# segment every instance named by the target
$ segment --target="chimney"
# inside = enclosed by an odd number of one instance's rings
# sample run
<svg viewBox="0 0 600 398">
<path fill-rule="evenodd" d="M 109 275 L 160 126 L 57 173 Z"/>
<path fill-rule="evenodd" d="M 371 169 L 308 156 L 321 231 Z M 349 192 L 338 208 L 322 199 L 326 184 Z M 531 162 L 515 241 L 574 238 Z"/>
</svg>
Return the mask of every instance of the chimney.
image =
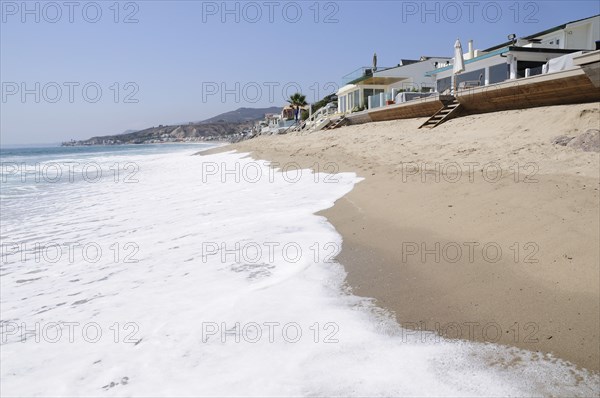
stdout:
<svg viewBox="0 0 600 398">
<path fill-rule="evenodd" d="M 469 40 L 468 43 L 468 49 L 469 59 L 473 59 L 474 57 L 473 40 Z"/>
</svg>

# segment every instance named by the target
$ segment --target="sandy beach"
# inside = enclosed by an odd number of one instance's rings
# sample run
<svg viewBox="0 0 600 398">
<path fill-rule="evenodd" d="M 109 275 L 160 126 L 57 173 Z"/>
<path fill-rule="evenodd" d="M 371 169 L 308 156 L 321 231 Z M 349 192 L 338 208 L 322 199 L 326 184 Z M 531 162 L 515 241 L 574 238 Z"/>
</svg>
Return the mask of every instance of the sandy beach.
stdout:
<svg viewBox="0 0 600 398">
<path fill-rule="evenodd" d="M 290 167 L 319 168 L 321 172 L 353 171 L 365 179 L 324 214 L 343 237 L 343 250 L 337 259 L 347 270 L 347 283 L 356 295 L 374 298 L 377 305 L 393 313 L 399 323 L 426 338 L 424 331 L 435 331 L 446 337 L 500 343 L 558 357 L 595 372 L 600 371 L 600 246 L 600 154 L 551 143 L 559 135 L 577 136 L 589 129 L 597 129 L 600 116 L 600 103 L 501 112 L 457 118 L 431 130 L 418 130 L 423 118 L 351 126 L 309 134 L 262 136 L 217 150 L 248 152 L 253 158 L 269 160 Z"/>
</svg>

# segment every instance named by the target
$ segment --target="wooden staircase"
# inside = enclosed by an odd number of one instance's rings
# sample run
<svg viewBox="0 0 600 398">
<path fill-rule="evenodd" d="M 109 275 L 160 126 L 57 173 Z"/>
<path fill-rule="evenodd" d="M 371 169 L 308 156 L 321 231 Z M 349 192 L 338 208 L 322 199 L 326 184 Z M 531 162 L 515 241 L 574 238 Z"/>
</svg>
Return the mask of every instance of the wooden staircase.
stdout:
<svg viewBox="0 0 600 398">
<path fill-rule="evenodd" d="M 347 120 L 345 116 L 342 116 L 342 117 L 326 126 L 324 129 L 330 130 L 347 125 L 349 123 L 348 118 Z"/>
<path fill-rule="evenodd" d="M 306 126 L 306 122 L 297 121 L 285 130 L 280 134 L 286 134 L 290 132 L 299 131 L 300 131 Z"/>
<path fill-rule="evenodd" d="M 456 116 L 460 107 L 460 103 L 453 96 L 452 99 L 445 103 L 444 107 L 437 112 L 421 125 L 419 128 L 434 128 L 444 122 Z"/>
</svg>

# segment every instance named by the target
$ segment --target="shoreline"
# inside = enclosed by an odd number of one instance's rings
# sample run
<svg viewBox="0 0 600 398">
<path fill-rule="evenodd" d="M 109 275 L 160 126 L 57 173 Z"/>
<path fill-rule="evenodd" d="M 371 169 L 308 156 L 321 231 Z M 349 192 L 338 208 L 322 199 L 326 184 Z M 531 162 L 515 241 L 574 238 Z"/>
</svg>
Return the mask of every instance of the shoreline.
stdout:
<svg viewBox="0 0 600 398">
<path fill-rule="evenodd" d="M 253 158 L 286 164 L 292 162 L 303 168 L 320 168 L 319 172 L 332 172 L 326 165 L 333 162 L 337 172 L 354 172 L 365 179 L 331 208 L 318 214 L 325 216 L 343 238 L 343 248 L 337 259 L 347 271 L 346 281 L 355 295 L 374 298 L 377 305 L 391 312 L 402 327 L 414 330 L 436 331 L 445 337 L 515 346 L 545 355 L 549 353 L 596 373 L 600 370 L 599 269 L 599 154 L 592 152 L 581 152 L 551 144 L 552 139 L 560 134 L 575 135 L 597 126 L 598 103 L 501 112 L 457 118 L 431 131 L 416 130 L 422 119 L 375 123 L 304 135 L 266 136 L 202 152 L 233 150 L 250 153 Z M 492 171 L 493 167 L 505 172 L 498 178 L 481 170 Z M 460 178 L 450 172 L 457 164 L 461 173 Z M 498 248 L 503 255 L 493 257 Z"/>
<path fill-rule="evenodd" d="M 598 372 L 597 335 L 597 296 L 591 292 L 561 291 L 559 285 L 565 282 L 559 278 L 541 278 L 534 274 L 551 262 L 560 262 L 552 271 L 556 274 L 563 274 L 560 268 L 571 266 L 578 254 L 567 254 L 567 259 L 559 251 L 543 256 L 540 252 L 549 250 L 544 238 L 530 250 L 524 250 L 525 240 L 516 238 L 522 251 L 518 264 L 513 262 L 514 240 L 490 231 L 490 238 L 478 240 L 476 226 L 463 227 L 471 233 L 445 231 L 441 233 L 429 227 L 418 228 L 421 221 L 417 219 L 398 225 L 393 220 L 410 219 L 410 211 L 400 209 L 392 215 L 389 210 L 378 210 L 386 205 L 387 200 L 373 201 L 373 207 L 365 206 L 365 198 L 378 182 L 366 180 L 364 186 L 357 185 L 353 191 L 337 202 L 334 208 L 322 212 L 343 237 L 343 250 L 337 259 L 347 270 L 347 281 L 355 295 L 374 298 L 379 306 L 391 311 L 402 327 L 418 331 L 434 331 L 444 337 L 503 344 L 541 353 L 552 353 L 583 368 Z M 455 204 L 451 209 L 446 203 L 456 203 L 460 196 L 452 194 L 435 201 L 445 212 L 450 225 L 452 216 L 465 211 L 464 207 Z M 420 194 L 409 199 L 412 210 L 419 205 Z M 494 247 L 500 247 L 504 255 L 496 262 Z M 552 178 L 542 184 L 549 188 L 560 180 Z M 478 249 L 492 243 L 486 262 L 484 251 Z M 513 192 L 495 192 L 506 200 Z M 533 254 L 533 263 L 524 263 L 525 258 Z M 594 271 L 589 269 L 587 277 L 594 278 Z M 582 183 L 591 183 L 592 179 L 582 179 Z M 492 203 L 488 200 L 485 207 L 493 207 Z M 432 186 L 425 186 L 423 190 L 430 190 Z M 413 256 L 406 252 L 417 251 Z"/>
</svg>

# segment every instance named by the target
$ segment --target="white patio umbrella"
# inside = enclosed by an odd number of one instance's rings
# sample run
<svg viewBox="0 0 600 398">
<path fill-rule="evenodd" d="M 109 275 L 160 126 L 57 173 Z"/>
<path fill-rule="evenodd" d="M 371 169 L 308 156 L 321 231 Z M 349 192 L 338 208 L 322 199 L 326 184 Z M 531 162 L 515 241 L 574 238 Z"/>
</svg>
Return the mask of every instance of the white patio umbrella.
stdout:
<svg viewBox="0 0 600 398">
<path fill-rule="evenodd" d="M 454 80 L 454 91 L 456 91 L 456 75 L 457 75 L 465 71 L 465 66 L 464 62 L 462 46 L 459 39 L 457 39 L 454 46 L 455 52 L 453 70 L 453 75 L 455 75 Z"/>
<path fill-rule="evenodd" d="M 453 69 L 453 74 L 459 74 L 464 71 L 465 71 L 465 66 L 464 62 L 462 46 L 459 39 L 457 39 L 454 46 L 455 50 L 454 64 Z"/>
</svg>

